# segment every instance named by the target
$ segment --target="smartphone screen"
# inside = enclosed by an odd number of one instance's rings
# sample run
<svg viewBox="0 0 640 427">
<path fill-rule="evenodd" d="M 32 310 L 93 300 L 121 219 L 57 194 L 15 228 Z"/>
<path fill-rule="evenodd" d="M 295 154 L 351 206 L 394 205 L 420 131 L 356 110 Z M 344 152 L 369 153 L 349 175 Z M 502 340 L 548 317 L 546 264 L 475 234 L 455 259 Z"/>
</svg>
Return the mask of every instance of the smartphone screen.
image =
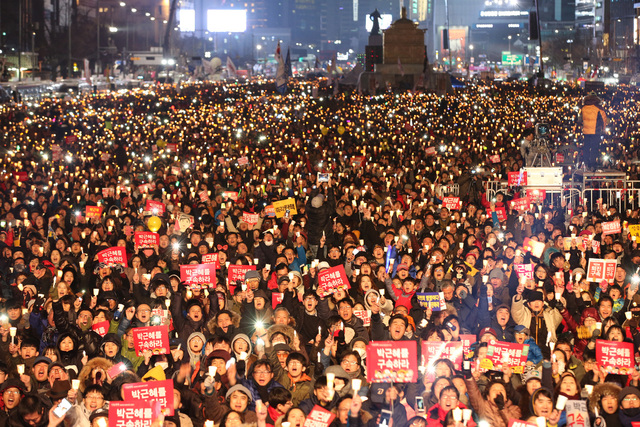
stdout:
<svg viewBox="0 0 640 427">
<path fill-rule="evenodd" d="M 390 424 L 392 413 L 391 411 L 385 410 L 381 410 L 379 426 L 386 426 L 388 427 Z"/>
<path fill-rule="evenodd" d="M 414 399 L 416 400 L 415 408 L 417 412 L 424 412 L 425 410 L 424 402 L 424 398 L 420 396 L 418 396 Z"/>
<path fill-rule="evenodd" d="M 56 416 L 60 418 L 63 418 L 67 412 L 72 406 L 72 405 L 65 397 L 53 411 Z"/>
<path fill-rule="evenodd" d="M 126 365 L 122 362 L 119 363 L 111 367 L 107 372 L 109 376 L 113 379 L 119 375 L 121 373 L 126 370 Z"/>
</svg>

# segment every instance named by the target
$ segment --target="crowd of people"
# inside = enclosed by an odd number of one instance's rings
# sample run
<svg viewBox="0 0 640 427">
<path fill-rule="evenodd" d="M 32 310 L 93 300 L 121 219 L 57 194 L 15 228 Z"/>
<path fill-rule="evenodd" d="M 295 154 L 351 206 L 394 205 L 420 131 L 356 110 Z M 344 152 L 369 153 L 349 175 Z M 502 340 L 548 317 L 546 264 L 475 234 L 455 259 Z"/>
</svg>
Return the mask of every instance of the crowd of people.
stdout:
<svg viewBox="0 0 640 427">
<path fill-rule="evenodd" d="M 632 226 L 640 222 L 637 208 L 624 211 L 600 203 L 593 211 L 546 198 L 515 211 L 508 200 L 522 196 L 518 187 L 487 200 L 484 182 L 523 168 L 519 141 L 532 124 L 543 119 L 550 124 L 553 144 L 581 144 L 578 115 L 584 91 L 559 84 L 540 93 L 519 84 L 473 85 L 452 95 L 387 93 L 368 98 L 353 93 L 314 98 L 309 83 L 298 83 L 286 97 L 261 82 L 167 86 L 0 106 L 3 151 L 0 180 L 0 426 L 130 426 L 108 408 L 124 401 L 128 386 L 171 380 L 173 390 L 171 414 L 165 404 L 153 422 L 163 426 L 301 427 L 312 418 L 315 426 L 474 427 L 479 424 L 509 427 L 514 419 L 540 426 L 629 426 L 640 421 L 639 320 L 638 270 L 640 256 Z M 621 86 L 600 95 L 609 120 L 604 150 L 631 179 L 637 178 L 637 93 Z M 377 342 L 417 342 L 417 352 L 403 355 L 418 362 L 418 376 L 372 378 L 372 347 Z M 598 355 L 601 341 L 632 344 L 629 370 L 612 370 Z M 520 366 L 488 363 L 499 342 L 525 346 L 527 362 Z M 140 350 L 136 329 L 164 325 L 170 348 Z M 616 260 L 613 280 L 589 280 L 589 261 L 597 259 Z M 424 343 L 462 343 L 462 353 L 428 359 L 423 353 Z M 189 281 L 184 266 L 214 265 L 213 278 L 204 284 Z M 328 288 L 319 283 L 324 271 L 342 267 L 348 285 Z M 124 248 L 125 259 L 105 260 L 98 255 L 108 248 Z M 569 409 L 574 401 L 587 401 L 581 425 Z M 156 243 L 136 244 L 136 233 L 158 232 Z M 229 279 L 235 265 L 251 267 L 241 279 Z M 423 304 L 421 294 L 438 295 L 437 307 Z M 621 225 L 617 233 L 603 232 L 603 222 Z M 459 206 L 443 206 L 446 197 L 459 197 Z M 272 208 L 284 200 L 293 200 L 286 210 Z M 307 417 L 325 409 L 333 418 Z M 522 273 L 521 266 L 530 266 L 531 276 Z"/>
</svg>

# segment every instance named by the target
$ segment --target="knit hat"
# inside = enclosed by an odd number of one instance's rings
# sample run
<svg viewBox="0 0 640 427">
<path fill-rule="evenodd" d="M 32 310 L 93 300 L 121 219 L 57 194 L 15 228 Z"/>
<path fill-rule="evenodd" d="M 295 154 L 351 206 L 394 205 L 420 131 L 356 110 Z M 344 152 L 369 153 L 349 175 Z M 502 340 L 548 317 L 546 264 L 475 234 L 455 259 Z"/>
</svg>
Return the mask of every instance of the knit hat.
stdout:
<svg viewBox="0 0 640 427">
<path fill-rule="evenodd" d="M 236 384 L 236 385 L 230 388 L 227 392 L 225 396 L 226 400 L 228 401 L 233 393 L 237 391 L 238 391 L 246 395 L 247 395 L 250 404 L 252 401 L 252 395 L 250 391 L 244 386 L 240 384 Z"/>
</svg>

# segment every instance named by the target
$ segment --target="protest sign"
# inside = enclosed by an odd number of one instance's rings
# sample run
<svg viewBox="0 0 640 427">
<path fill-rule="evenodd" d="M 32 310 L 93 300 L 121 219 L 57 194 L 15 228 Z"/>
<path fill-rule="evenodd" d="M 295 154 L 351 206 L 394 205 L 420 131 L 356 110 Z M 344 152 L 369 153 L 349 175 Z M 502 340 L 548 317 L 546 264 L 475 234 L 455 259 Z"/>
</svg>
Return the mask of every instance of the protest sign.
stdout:
<svg viewBox="0 0 640 427">
<path fill-rule="evenodd" d="M 459 197 L 444 197 L 442 201 L 442 205 L 448 209 L 451 210 L 457 210 L 461 208 L 461 204 L 460 199 Z"/>
<path fill-rule="evenodd" d="M 567 427 L 590 427 L 591 425 L 587 408 L 587 402 L 583 400 L 568 400 L 565 405 L 565 408 L 567 420 Z"/>
<path fill-rule="evenodd" d="M 601 367 L 605 372 L 605 374 L 615 374 L 628 375 L 631 370 L 634 369 L 634 347 L 633 343 L 627 342 L 617 342 L 602 340 L 596 340 L 596 358 L 597 366 Z"/>
<path fill-rule="evenodd" d="M 104 321 L 95 323 L 92 326 L 92 330 L 99 334 L 100 336 L 104 337 L 108 332 L 110 326 L 110 322 L 107 320 Z"/>
<path fill-rule="evenodd" d="M 189 265 L 180 265 L 180 280 L 189 285 L 200 285 L 207 284 L 216 285 L 216 266 L 213 264 L 191 264 Z"/>
<path fill-rule="evenodd" d="M 122 385 L 122 391 L 125 402 L 134 400 L 139 401 L 158 402 L 162 411 L 165 416 L 173 416 L 174 412 L 173 380 L 169 379 L 160 381 L 151 381 L 135 383 L 130 383 Z"/>
<path fill-rule="evenodd" d="M 453 364 L 456 370 L 461 370 L 463 358 L 463 343 L 459 341 L 455 342 L 444 342 L 422 341 L 422 366 L 427 367 L 427 371 L 428 373 L 432 363 L 439 359 L 443 358 L 451 361 Z"/>
<path fill-rule="evenodd" d="M 433 292 L 434 293 L 416 293 L 417 300 L 421 307 L 426 310 L 426 309 L 431 308 L 432 311 L 441 311 L 446 309 L 446 303 L 444 295 L 442 292 L 437 293 Z"/>
<path fill-rule="evenodd" d="M 159 245 L 159 234 L 154 232 L 139 232 L 137 230 L 134 234 L 134 238 L 135 244 L 138 248 L 153 248 L 154 246 Z"/>
<path fill-rule="evenodd" d="M 520 198 L 514 199 L 509 202 L 511 209 L 521 211 L 527 211 L 530 209 L 531 201 L 528 197 L 522 197 L 524 198 Z"/>
<path fill-rule="evenodd" d="M 511 172 L 508 172 L 508 186 L 526 186 L 527 184 L 527 172 L 523 170 L 519 171 Z"/>
<path fill-rule="evenodd" d="M 336 416 L 331 412 L 325 409 L 318 405 L 315 405 L 305 419 L 303 427 L 329 427 Z"/>
<path fill-rule="evenodd" d="M 213 264 L 217 270 L 220 268 L 218 260 L 218 253 L 208 253 L 202 255 L 202 264 Z"/>
<path fill-rule="evenodd" d="M 621 233 L 621 225 L 619 220 L 614 221 L 604 222 L 600 225 L 602 225 L 602 234 L 603 236 L 608 235 Z"/>
<path fill-rule="evenodd" d="M 88 219 L 98 219 L 102 216 L 103 208 L 102 206 L 88 206 L 88 204 L 85 208 L 85 217 Z"/>
<path fill-rule="evenodd" d="M 509 422 L 508 427 L 537 427 L 537 424 L 519 420 L 512 418 L 510 418 Z"/>
<path fill-rule="evenodd" d="M 590 258 L 589 261 L 587 271 L 587 280 L 598 283 L 603 280 L 607 280 L 609 282 L 613 282 L 615 276 L 615 272 L 617 267 L 617 260 L 613 259 L 600 259 Z"/>
<path fill-rule="evenodd" d="M 248 224 L 248 225 L 250 229 L 252 228 L 258 223 L 259 219 L 259 214 L 255 214 L 247 212 L 243 212 L 243 214 L 242 221 Z"/>
<path fill-rule="evenodd" d="M 126 268 L 127 266 L 127 262 L 126 249 L 123 247 L 112 247 L 107 249 L 103 250 L 97 254 L 98 260 L 101 263 L 107 264 L 108 266 L 121 265 Z"/>
<path fill-rule="evenodd" d="M 283 218 L 286 214 L 288 209 L 289 213 L 289 218 L 297 214 L 297 210 L 296 203 L 294 198 L 289 198 L 287 199 L 273 202 L 274 211 L 277 218 Z"/>
<path fill-rule="evenodd" d="M 257 270 L 255 265 L 250 266 L 246 265 L 240 265 L 230 264 L 228 268 L 228 279 L 229 283 L 235 286 L 236 282 L 241 281 L 239 282 L 244 282 L 246 273 L 252 270 Z"/>
<path fill-rule="evenodd" d="M 372 382 L 415 382 L 418 376 L 417 363 L 417 341 L 375 341 L 368 344 L 366 349 L 367 359 L 367 381 Z"/>
<path fill-rule="evenodd" d="M 145 207 L 145 211 L 152 213 L 153 215 L 157 215 L 161 216 L 165 213 L 166 208 L 165 204 L 160 202 L 148 199 L 147 199 Z"/>
<path fill-rule="evenodd" d="M 339 266 L 332 267 L 323 271 L 318 274 L 318 294 L 322 297 L 333 294 L 335 292 L 339 289 L 343 289 L 345 290 L 350 289 L 350 284 L 343 265 L 337 265 Z"/>
<path fill-rule="evenodd" d="M 168 334 L 168 326 L 164 325 L 159 326 L 152 326 L 136 328 L 131 329 L 133 332 L 134 346 L 137 356 L 142 356 L 142 352 L 145 350 L 150 350 L 154 354 L 168 354 L 170 349 Z"/>
<path fill-rule="evenodd" d="M 514 262 L 514 269 L 516 272 L 519 279 L 524 278 L 528 280 L 533 280 L 533 264 L 515 264 Z"/>
<path fill-rule="evenodd" d="M 541 258 L 544 252 L 545 248 L 545 243 L 541 242 L 526 237 L 523 242 L 523 249 L 526 252 L 531 252 L 532 255 L 537 258 Z"/>
<path fill-rule="evenodd" d="M 113 401 L 109 402 L 108 419 L 109 427 L 128 427 L 132 426 L 139 427 L 151 427 L 154 421 L 160 414 L 160 403 L 141 400 L 125 402 L 123 401 Z"/>
<path fill-rule="evenodd" d="M 275 310 L 278 305 L 282 303 L 284 295 L 284 293 L 276 292 L 271 293 L 272 309 L 274 309 Z"/>
<path fill-rule="evenodd" d="M 480 370 L 484 372 L 491 370 L 502 370 L 504 365 L 510 367 L 514 373 L 519 374 L 523 373 L 526 362 L 529 349 L 529 345 L 491 340 L 488 347 L 487 353 L 487 357 L 480 362 Z"/>
<path fill-rule="evenodd" d="M 367 327 L 370 326 L 371 322 L 371 314 L 370 310 L 353 310 L 353 315 L 354 315 L 363 321 L 363 326 Z"/>
</svg>

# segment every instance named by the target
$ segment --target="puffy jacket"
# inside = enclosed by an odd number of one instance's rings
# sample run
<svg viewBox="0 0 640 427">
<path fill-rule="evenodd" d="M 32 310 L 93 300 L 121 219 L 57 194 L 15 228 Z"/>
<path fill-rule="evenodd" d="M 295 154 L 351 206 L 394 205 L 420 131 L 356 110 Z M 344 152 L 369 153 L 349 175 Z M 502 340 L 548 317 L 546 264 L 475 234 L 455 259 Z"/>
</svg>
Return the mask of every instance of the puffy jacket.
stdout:
<svg viewBox="0 0 640 427">
<path fill-rule="evenodd" d="M 606 115 L 602 109 L 597 105 L 585 105 L 581 111 L 581 116 L 583 124 L 583 135 L 594 135 L 603 133 L 604 129 L 608 122 Z"/>
<path fill-rule="evenodd" d="M 471 405 L 475 410 L 479 416 L 487 420 L 492 427 L 508 427 L 510 419 L 521 419 L 521 412 L 520 408 L 509 400 L 506 401 L 503 409 L 499 409 L 495 403 L 489 400 L 485 400 L 482 396 L 476 382 L 473 378 L 465 380 Z"/>
</svg>

